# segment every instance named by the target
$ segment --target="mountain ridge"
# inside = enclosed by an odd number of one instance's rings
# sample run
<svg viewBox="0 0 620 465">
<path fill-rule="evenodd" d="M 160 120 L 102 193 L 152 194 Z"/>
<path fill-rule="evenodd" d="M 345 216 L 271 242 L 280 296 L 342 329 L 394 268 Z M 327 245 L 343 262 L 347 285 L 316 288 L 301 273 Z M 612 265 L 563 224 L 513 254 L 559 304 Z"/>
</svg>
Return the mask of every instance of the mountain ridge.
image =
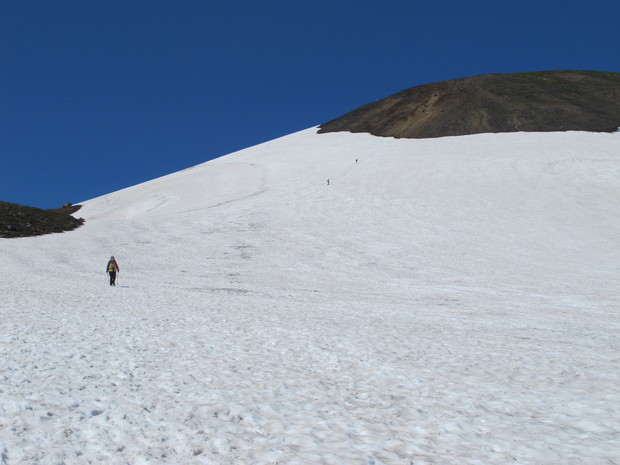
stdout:
<svg viewBox="0 0 620 465">
<path fill-rule="evenodd" d="M 366 132 L 377 136 L 401 138 L 430 138 L 485 133 L 570 131 L 613 132 L 620 127 L 620 73 L 583 70 L 553 70 L 518 73 L 493 73 L 435 82 L 409 88 L 387 97 L 360 107 L 339 117 L 320 125 L 319 133 L 340 132 Z"/>
</svg>

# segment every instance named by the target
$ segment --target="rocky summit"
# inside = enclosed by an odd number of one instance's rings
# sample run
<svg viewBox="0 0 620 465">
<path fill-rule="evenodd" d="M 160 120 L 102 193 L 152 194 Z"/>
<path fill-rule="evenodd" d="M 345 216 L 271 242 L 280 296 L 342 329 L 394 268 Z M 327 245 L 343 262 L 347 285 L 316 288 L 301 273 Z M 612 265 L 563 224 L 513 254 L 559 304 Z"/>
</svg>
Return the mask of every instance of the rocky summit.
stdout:
<svg viewBox="0 0 620 465">
<path fill-rule="evenodd" d="M 620 73 L 577 70 L 557 70 L 519 73 L 488 74 L 432 83 L 410 88 L 388 97 L 363 106 L 320 126 L 319 133 L 338 132 L 364 132 L 379 136 L 402 138 L 429 138 L 485 133 L 571 131 L 614 132 L 620 127 Z"/>
</svg>

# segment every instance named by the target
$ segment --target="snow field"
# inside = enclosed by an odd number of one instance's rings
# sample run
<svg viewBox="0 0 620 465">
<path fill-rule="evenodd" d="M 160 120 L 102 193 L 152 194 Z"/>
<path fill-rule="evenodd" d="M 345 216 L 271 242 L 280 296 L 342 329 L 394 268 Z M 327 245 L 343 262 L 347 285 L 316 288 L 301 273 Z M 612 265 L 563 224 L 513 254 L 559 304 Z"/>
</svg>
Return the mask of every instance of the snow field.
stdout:
<svg viewBox="0 0 620 465">
<path fill-rule="evenodd" d="M 318 135 L 308 130 L 85 203 L 86 225 L 72 233 L 1 242 L 0 317 L 0 453 L 5 464 L 422 464 L 620 464 L 618 437 L 620 395 L 617 248 L 620 145 L 618 134 L 504 134 L 412 141 L 346 134 Z M 112 253 L 121 267 L 117 288 L 108 287 L 103 266 Z"/>
</svg>

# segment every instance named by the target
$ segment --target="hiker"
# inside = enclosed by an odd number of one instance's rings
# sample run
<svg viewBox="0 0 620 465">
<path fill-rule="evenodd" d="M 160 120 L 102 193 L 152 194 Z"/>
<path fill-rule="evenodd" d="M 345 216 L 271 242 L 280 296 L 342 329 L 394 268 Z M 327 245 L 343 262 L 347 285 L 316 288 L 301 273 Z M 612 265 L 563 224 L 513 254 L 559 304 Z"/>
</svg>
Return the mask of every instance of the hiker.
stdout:
<svg viewBox="0 0 620 465">
<path fill-rule="evenodd" d="M 106 268 L 106 272 L 109 274 L 110 278 L 110 286 L 115 286 L 116 276 L 117 272 L 121 271 L 120 270 L 114 256 L 111 256 L 110 259 L 107 264 Z"/>
</svg>

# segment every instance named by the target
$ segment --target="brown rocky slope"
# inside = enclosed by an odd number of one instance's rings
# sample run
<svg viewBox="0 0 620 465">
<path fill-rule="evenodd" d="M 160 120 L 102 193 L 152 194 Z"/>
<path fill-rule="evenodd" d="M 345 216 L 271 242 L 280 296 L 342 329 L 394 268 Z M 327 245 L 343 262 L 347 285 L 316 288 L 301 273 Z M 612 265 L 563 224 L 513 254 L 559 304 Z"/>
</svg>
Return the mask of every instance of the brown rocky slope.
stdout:
<svg viewBox="0 0 620 465">
<path fill-rule="evenodd" d="M 488 74 L 432 83 L 411 88 L 359 108 L 320 126 L 320 133 L 345 131 L 350 132 L 365 132 L 380 136 L 403 138 L 430 138 L 481 133 L 566 131 L 571 130 L 601 132 L 612 132 L 620 128 L 620 73 L 593 71 L 557 70 L 521 73 Z"/>
</svg>

